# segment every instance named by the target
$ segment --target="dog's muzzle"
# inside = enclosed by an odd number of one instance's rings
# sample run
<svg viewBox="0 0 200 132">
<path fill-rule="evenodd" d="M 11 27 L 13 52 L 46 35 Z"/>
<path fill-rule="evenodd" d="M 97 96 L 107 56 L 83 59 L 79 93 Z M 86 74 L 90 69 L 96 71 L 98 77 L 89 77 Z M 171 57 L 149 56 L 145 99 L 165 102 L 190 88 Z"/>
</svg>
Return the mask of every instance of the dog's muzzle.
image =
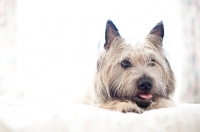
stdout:
<svg viewBox="0 0 200 132">
<path fill-rule="evenodd" d="M 141 91 L 138 96 L 142 98 L 143 99 L 151 99 L 152 98 L 152 94 L 151 96 L 150 91 L 152 87 L 152 80 L 151 79 L 146 77 L 143 77 L 139 79 L 138 84 L 138 89 Z"/>
</svg>

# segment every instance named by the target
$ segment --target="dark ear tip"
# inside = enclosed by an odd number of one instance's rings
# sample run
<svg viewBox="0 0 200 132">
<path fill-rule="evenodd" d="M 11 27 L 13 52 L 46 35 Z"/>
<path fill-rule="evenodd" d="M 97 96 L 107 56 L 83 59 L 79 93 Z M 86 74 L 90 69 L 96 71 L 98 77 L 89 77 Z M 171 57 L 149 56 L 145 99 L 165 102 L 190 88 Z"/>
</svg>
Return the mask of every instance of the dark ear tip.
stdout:
<svg viewBox="0 0 200 132">
<path fill-rule="evenodd" d="M 106 23 L 106 29 L 109 24 L 115 31 L 118 31 L 117 27 L 115 25 L 112 21 L 113 20 L 108 19 Z"/>
<path fill-rule="evenodd" d="M 163 21 L 160 21 L 159 24 L 158 22 L 156 26 L 160 26 L 163 27 L 164 23 L 163 25 Z"/>
<path fill-rule="evenodd" d="M 164 28 L 163 21 L 160 21 L 160 22 L 156 24 L 156 25 L 150 32 L 150 34 L 154 34 L 159 36 L 163 38 L 164 36 Z"/>
<path fill-rule="evenodd" d="M 107 24 L 113 23 L 112 20 L 108 19 L 107 22 Z"/>
<path fill-rule="evenodd" d="M 107 20 L 106 24 L 106 28 L 108 25 L 114 25 L 112 21 L 113 20 Z"/>
</svg>

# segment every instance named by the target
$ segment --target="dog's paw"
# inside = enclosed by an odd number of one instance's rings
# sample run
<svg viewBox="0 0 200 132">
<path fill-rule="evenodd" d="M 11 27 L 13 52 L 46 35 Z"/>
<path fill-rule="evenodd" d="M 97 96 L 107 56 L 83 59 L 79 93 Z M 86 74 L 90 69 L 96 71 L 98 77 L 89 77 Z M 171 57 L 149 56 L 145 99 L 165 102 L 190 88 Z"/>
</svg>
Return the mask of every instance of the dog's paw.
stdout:
<svg viewBox="0 0 200 132">
<path fill-rule="evenodd" d="M 141 108 L 137 106 L 138 105 L 130 101 L 124 101 L 116 100 L 112 100 L 110 101 L 109 101 L 105 103 L 101 103 L 99 106 L 100 108 L 109 109 L 107 110 L 117 111 L 125 113 L 132 112 L 140 114 L 144 112 L 144 109 Z"/>
<path fill-rule="evenodd" d="M 168 108 L 176 106 L 174 102 L 173 101 L 162 98 L 156 98 L 158 99 L 154 99 L 156 100 L 150 104 L 146 109 L 147 110 L 155 109 L 164 108 Z"/>
<path fill-rule="evenodd" d="M 117 106 L 116 105 L 116 110 L 124 113 L 132 112 L 140 114 L 144 112 L 144 110 L 136 105 L 136 104 L 129 101 L 125 102 L 119 102 Z"/>
</svg>

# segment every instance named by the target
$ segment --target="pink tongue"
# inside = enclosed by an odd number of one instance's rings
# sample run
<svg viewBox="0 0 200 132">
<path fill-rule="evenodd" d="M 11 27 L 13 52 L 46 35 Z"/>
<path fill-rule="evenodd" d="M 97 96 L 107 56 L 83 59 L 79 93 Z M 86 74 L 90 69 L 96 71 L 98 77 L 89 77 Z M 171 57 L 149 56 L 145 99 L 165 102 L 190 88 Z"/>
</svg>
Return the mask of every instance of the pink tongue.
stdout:
<svg viewBox="0 0 200 132">
<path fill-rule="evenodd" d="M 151 99 L 152 97 L 152 95 L 150 94 L 139 94 L 139 96 L 145 99 Z"/>
</svg>

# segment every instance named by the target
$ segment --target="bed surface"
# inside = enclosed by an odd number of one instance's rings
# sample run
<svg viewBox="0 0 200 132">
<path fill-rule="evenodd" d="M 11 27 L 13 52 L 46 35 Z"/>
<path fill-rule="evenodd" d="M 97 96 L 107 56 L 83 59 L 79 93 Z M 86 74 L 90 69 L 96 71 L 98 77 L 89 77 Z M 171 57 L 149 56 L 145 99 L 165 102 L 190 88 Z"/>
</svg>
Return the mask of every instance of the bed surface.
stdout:
<svg viewBox="0 0 200 132">
<path fill-rule="evenodd" d="M 128 113 L 126 114 L 118 112 L 114 112 L 98 108 L 91 106 L 80 104 L 71 103 L 64 106 L 40 106 L 36 105 L 28 106 L 14 106 L 0 105 L 0 131 L 3 132 L 130 132 L 134 131 L 143 132 L 155 131 L 158 132 L 200 132 L 200 104 L 182 104 L 177 106 L 173 108 L 169 108 L 147 111 L 142 114 Z"/>
</svg>

